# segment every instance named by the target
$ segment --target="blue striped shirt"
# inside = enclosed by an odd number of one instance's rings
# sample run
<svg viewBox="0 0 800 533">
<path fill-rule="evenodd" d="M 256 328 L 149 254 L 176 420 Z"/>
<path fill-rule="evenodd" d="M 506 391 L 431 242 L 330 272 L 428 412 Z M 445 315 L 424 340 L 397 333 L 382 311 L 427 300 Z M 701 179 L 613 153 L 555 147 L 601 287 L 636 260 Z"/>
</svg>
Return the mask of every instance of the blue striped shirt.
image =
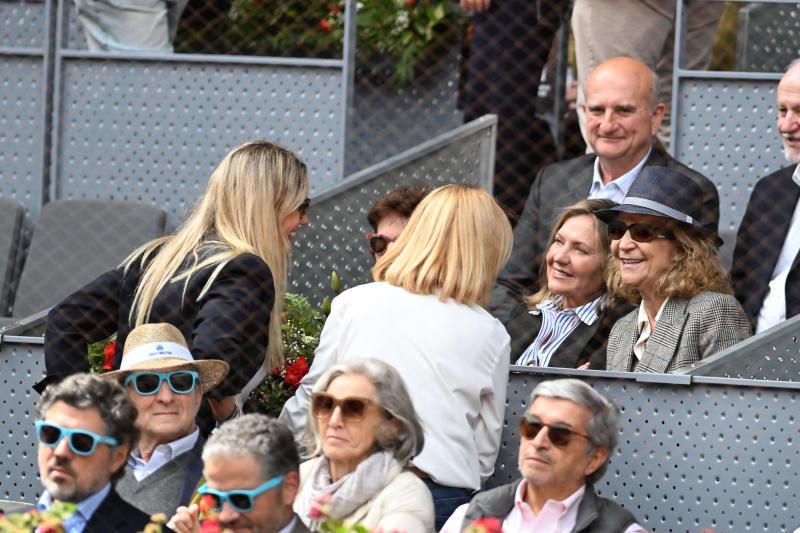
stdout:
<svg viewBox="0 0 800 533">
<path fill-rule="evenodd" d="M 551 357 L 563 342 L 578 326 L 582 322 L 591 326 L 599 317 L 597 309 L 605 304 L 608 295 L 604 294 L 597 298 L 578 307 L 562 309 L 562 297 L 558 295 L 537 305 L 537 309 L 530 310 L 531 314 L 542 314 L 542 325 L 535 340 L 516 361 L 515 365 L 545 367 L 549 365 Z"/>
</svg>

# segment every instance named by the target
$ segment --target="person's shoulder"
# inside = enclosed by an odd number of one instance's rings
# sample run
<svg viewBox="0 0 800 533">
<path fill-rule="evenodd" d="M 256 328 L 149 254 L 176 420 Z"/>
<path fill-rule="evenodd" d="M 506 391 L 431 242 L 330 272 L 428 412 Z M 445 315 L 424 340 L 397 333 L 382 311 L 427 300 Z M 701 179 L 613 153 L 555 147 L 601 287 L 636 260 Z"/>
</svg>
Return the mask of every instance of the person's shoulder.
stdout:
<svg viewBox="0 0 800 533">
<path fill-rule="evenodd" d="M 733 295 L 712 291 L 702 291 L 688 300 L 687 311 L 694 314 L 714 309 L 734 309 L 741 306 Z"/>
<path fill-rule="evenodd" d="M 782 168 L 757 180 L 754 186 L 753 195 L 766 192 L 771 195 L 776 193 L 776 191 L 785 191 L 793 184 L 793 175 L 797 166 L 795 164 Z"/>
<path fill-rule="evenodd" d="M 269 266 L 263 258 L 255 254 L 247 252 L 245 252 L 235 256 L 229 260 L 223 269 L 240 269 L 252 272 L 263 271 L 270 272 Z"/>
<path fill-rule="evenodd" d="M 594 164 L 596 156 L 595 154 L 586 154 L 574 158 L 549 164 L 542 169 L 542 177 L 555 176 L 562 178 L 566 174 L 571 174 L 582 169 L 591 168 Z"/>
</svg>

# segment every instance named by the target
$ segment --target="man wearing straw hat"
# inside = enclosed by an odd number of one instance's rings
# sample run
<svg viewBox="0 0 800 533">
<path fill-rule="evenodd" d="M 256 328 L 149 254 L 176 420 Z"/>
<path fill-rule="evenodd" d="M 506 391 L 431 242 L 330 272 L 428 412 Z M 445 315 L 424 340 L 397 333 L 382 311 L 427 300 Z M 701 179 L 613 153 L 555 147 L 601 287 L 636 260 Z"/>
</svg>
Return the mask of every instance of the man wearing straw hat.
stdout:
<svg viewBox="0 0 800 533">
<path fill-rule="evenodd" d="M 140 431 L 140 438 L 129 456 L 124 475 L 115 487 L 123 499 L 150 514 L 162 513 L 170 517 L 179 506 L 188 504 L 202 474 L 201 454 L 204 442 L 195 421 L 204 394 L 219 383 L 228 373 L 229 365 L 221 360 L 194 360 L 181 333 L 174 325 L 164 323 L 138 325 L 126 338 L 120 369 L 103 375 L 107 378 L 115 379 L 125 386 L 138 411 L 136 423 Z"/>
</svg>

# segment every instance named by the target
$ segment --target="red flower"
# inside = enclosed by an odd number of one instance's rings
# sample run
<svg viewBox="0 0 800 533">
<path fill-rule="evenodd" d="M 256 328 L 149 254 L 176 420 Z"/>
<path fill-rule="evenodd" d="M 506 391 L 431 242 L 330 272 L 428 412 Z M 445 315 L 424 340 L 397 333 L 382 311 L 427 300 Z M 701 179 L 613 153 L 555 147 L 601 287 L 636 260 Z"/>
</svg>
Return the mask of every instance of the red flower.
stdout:
<svg viewBox="0 0 800 533">
<path fill-rule="evenodd" d="M 286 375 L 284 379 L 287 384 L 293 387 L 297 387 L 302 379 L 308 372 L 309 366 L 306 360 L 303 356 L 298 356 L 297 359 L 286 367 Z"/>
<path fill-rule="evenodd" d="M 477 519 L 471 522 L 465 530 L 471 533 L 503 533 L 502 527 L 502 523 L 497 517 L 485 518 Z"/>
<path fill-rule="evenodd" d="M 200 533 L 220 533 L 221 529 L 220 525 L 220 521 L 217 519 L 205 519 L 201 523 Z"/>
<path fill-rule="evenodd" d="M 321 29 L 325 32 L 328 33 L 331 31 L 331 27 L 330 22 L 327 18 L 322 18 L 324 19 L 321 19 L 319 24 Z"/>
<path fill-rule="evenodd" d="M 333 15 L 337 15 L 342 12 L 341 11 L 341 7 L 337 4 L 331 4 L 327 7 L 329 7 L 329 13 Z"/>
<path fill-rule="evenodd" d="M 36 533 L 58 533 L 59 530 L 60 532 L 60 528 L 58 529 L 52 526 L 44 525 L 46 526 L 40 526 L 36 528 Z"/>
<path fill-rule="evenodd" d="M 414 7 L 416 3 L 416 0 L 405 0 L 405 4 L 408 9 L 409 7 L 409 9 Z"/>
<path fill-rule="evenodd" d="M 114 366 L 114 362 L 116 349 L 116 340 L 113 340 L 104 347 L 104 362 L 102 367 L 104 371 L 109 371 L 113 370 Z"/>
<path fill-rule="evenodd" d="M 214 508 L 214 497 L 208 494 L 204 494 L 200 499 L 199 504 L 199 509 L 201 513 L 205 513 Z"/>
</svg>

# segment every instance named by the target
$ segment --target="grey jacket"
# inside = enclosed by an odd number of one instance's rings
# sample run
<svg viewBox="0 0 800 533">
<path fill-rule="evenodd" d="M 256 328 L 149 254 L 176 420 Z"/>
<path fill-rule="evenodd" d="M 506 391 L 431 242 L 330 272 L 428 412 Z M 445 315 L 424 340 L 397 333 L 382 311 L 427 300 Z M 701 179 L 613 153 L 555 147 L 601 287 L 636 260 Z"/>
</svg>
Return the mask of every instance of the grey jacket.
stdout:
<svg viewBox="0 0 800 533">
<path fill-rule="evenodd" d="M 591 485 L 587 485 L 582 499 L 580 503 L 573 533 L 620 533 L 636 522 L 635 516 L 614 502 L 598 496 Z M 462 525 L 462 529 L 467 527 L 474 519 L 495 517 L 502 520 L 510 513 L 514 506 L 515 493 L 520 481 L 516 481 L 476 495 L 469 504 Z"/>
<path fill-rule="evenodd" d="M 607 370 L 664 373 L 669 373 L 685 368 L 702 359 L 738 343 L 751 335 L 750 321 L 734 296 L 716 292 L 704 291 L 689 299 L 670 298 L 665 305 L 664 309 L 648 341 L 642 359 L 637 361 L 633 348 L 640 335 L 637 322 L 638 308 L 621 318 L 613 327 L 609 338 L 607 356 Z"/>
</svg>

